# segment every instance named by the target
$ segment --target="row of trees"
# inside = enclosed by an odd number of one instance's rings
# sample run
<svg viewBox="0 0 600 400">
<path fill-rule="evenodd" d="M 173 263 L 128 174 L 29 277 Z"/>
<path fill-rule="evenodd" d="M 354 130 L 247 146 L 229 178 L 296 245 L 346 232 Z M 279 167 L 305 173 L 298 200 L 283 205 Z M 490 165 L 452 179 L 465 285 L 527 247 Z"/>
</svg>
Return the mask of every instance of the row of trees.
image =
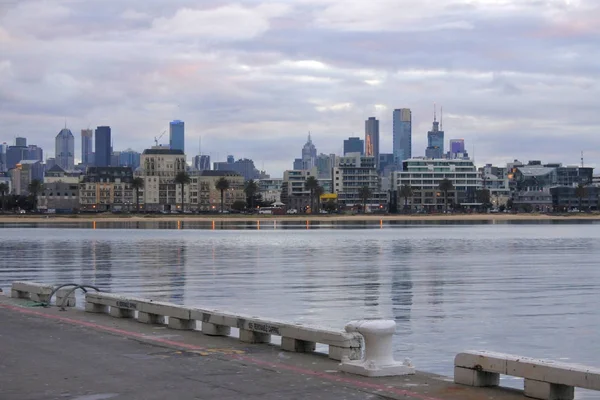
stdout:
<svg viewBox="0 0 600 400">
<path fill-rule="evenodd" d="M 9 191 L 9 186 L 5 182 L 0 183 L 0 202 L 1 210 L 4 211 L 7 209 L 30 209 L 37 210 L 37 197 L 43 186 L 42 182 L 37 179 L 33 179 L 28 186 L 29 196 L 10 196 L 10 205 L 7 201 L 7 195 Z"/>
</svg>

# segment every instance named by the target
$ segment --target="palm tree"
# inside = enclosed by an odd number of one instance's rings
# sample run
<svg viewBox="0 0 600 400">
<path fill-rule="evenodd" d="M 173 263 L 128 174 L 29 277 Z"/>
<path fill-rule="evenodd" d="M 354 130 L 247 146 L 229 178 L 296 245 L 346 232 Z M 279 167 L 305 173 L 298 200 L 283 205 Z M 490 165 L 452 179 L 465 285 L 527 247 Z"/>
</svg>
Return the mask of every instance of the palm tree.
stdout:
<svg viewBox="0 0 600 400">
<path fill-rule="evenodd" d="M 319 212 L 321 207 L 320 200 L 321 195 L 323 195 L 325 191 L 323 187 L 319 185 L 314 191 L 315 196 L 317 200 L 317 212 Z"/>
<path fill-rule="evenodd" d="M 454 189 L 452 182 L 446 178 L 439 182 L 439 190 L 441 190 L 444 194 L 445 211 L 447 214 L 448 210 L 448 202 L 447 195 L 448 197 L 448 192 Z"/>
<path fill-rule="evenodd" d="M 224 177 L 220 177 L 217 181 L 215 185 L 216 189 L 220 191 L 221 197 L 221 213 L 223 213 L 224 209 L 224 194 L 225 190 L 229 189 L 230 185 L 229 181 Z"/>
<path fill-rule="evenodd" d="M 29 183 L 28 187 L 28 191 L 32 197 L 32 202 L 34 210 L 37 211 L 37 197 L 38 193 L 42 190 L 42 182 L 38 179 L 34 179 Z"/>
<path fill-rule="evenodd" d="M 360 198 L 362 201 L 363 209 L 363 213 L 366 213 L 366 204 L 369 198 L 371 197 L 372 193 L 369 187 L 368 186 L 364 186 L 359 189 L 358 194 Z"/>
<path fill-rule="evenodd" d="M 177 174 L 175 178 L 175 183 L 181 186 L 181 210 L 183 213 L 184 209 L 184 189 L 185 185 L 191 183 L 191 179 L 187 172 L 183 171 Z"/>
<path fill-rule="evenodd" d="M 586 196 L 587 192 L 587 191 L 586 187 L 583 184 L 579 183 L 575 190 L 575 194 L 576 196 L 579 200 L 579 210 L 581 213 L 582 209 L 582 201 L 585 196 Z"/>
<path fill-rule="evenodd" d="M 140 178 L 141 177 L 138 177 L 134 178 L 131 185 L 134 190 L 135 190 L 136 200 L 136 213 L 139 213 L 140 207 L 139 199 L 139 195 L 140 189 L 144 189 L 144 179 Z"/>
<path fill-rule="evenodd" d="M 1 204 L 1 206 L 2 211 L 4 211 L 5 207 L 5 195 L 9 190 L 8 184 L 4 183 L 0 183 Z"/>
<path fill-rule="evenodd" d="M 310 191 L 310 204 L 311 214 L 313 211 L 313 203 L 315 192 L 315 191 L 319 185 L 318 181 L 317 180 L 314 176 L 310 176 L 306 179 L 305 184 L 305 189 Z"/>
<path fill-rule="evenodd" d="M 246 195 L 248 203 L 251 209 L 255 208 L 254 207 L 254 202 L 256 194 L 259 190 L 259 186 L 257 184 L 254 180 L 250 180 L 245 183 L 244 191 Z"/>
<path fill-rule="evenodd" d="M 404 207 L 405 211 L 408 210 L 408 198 L 413 196 L 413 190 L 411 186 L 407 184 L 406 184 L 401 187 L 400 194 L 400 196 L 404 198 Z"/>
</svg>

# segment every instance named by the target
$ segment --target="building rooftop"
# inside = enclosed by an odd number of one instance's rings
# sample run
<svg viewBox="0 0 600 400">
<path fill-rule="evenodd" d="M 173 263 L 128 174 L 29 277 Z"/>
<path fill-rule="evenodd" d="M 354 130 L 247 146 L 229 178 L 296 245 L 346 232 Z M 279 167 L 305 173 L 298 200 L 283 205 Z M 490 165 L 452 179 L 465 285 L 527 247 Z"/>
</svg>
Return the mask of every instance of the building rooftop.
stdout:
<svg viewBox="0 0 600 400">
<path fill-rule="evenodd" d="M 153 148 L 151 149 L 147 149 L 143 151 L 144 156 L 145 155 L 185 155 L 183 151 L 184 150 L 176 149 L 163 149 Z"/>
<path fill-rule="evenodd" d="M 537 166 L 533 165 L 535 166 L 524 166 L 518 167 L 518 169 L 523 175 L 524 176 L 543 176 L 551 173 L 555 171 L 556 169 L 557 168 L 547 167 Z"/>
<path fill-rule="evenodd" d="M 219 176 L 242 176 L 238 173 L 233 171 L 217 170 L 203 170 L 200 175 L 203 176 L 214 176 L 212 177 Z"/>
</svg>

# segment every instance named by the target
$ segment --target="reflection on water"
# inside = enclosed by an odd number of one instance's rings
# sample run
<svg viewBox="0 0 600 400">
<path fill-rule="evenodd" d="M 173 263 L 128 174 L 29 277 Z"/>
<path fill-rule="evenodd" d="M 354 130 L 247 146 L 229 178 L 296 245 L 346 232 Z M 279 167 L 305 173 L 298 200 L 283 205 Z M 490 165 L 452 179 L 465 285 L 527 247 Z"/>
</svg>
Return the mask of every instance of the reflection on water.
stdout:
<svg viewBox="0 0 600 400">
<path fill-rule="evenodd" d="M 71 222 L 53 222 L 49 221 L 41 222 L 8 223 L 0 222 L 0 228 L 56 228 L 65 229 L 69 228 L 82 229 L 155 229 L 182 230 L 190 229 L 213 230 L 289 230 L 306 229 L 310 230 L 321 229 L 381 229 L 432 226 L 467 226 L 490 225 L 567 225 L 580 224 L 585 225 L 600 224 L 600 220 L 570 218 L 563 220 L 449 220 L 419 220 L 415 219 L 403 220 L 314 220 L 292 219 L 279 220 L 275 219 L 253 219 L 233 221 L 220 219 L 210 220 L 158 220 L 132 221 L 122 220 L 118 221 L 92 220 L 75 220 Z"/>
<path fill-rule="evenodd" d="M 97 229 L 83 228 L 0 229 L 0 287 L 7 288 L 14 280 L 31 280 L 52 283 L 78 282 L 92 284 L 113 292 L 133 294 L 192 306 L 213 307 L 231 311 L 337 327 L 357 318 L 393 318 L 398 325 L 395 343 L 396 358 L 410 357 L 419 369 L 451 375 L 454 354 L 464 349 L 485 349 L 600 366 L 595 353 L 600 344 L 597 327 L 600 322 L 600 272 L 596 261 L 600 256 L 600 232 L 592 224 L 427 226 L 398 229 L 279 229 L 268 229 L 262 220 L 259 229 L 189 229 L 186 221 L 181 229 L 173 229 L 170 222 L 156 221 L 157 229 L 109 229 L 98 222 Z"/>
</svg>

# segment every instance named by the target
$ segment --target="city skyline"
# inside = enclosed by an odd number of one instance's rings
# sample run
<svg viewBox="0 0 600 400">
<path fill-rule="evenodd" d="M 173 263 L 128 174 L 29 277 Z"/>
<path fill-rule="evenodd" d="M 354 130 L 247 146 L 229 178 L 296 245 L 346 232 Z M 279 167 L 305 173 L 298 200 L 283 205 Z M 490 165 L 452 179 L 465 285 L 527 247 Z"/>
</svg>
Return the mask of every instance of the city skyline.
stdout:
<svg viewBox="0 0 600 400">
<path fill-rule="evenodd" d="M 184 0 L 165 3 L 131 1 L 98 11 L 94 2 L 70 2 L 57 5 L 44 2 L 11 2 L 0 5 L 0 123 L 0 140 L 10 143 L 15 136 L 23 136 L 47 151 L 47 157 L 53 157 L 54 137 L 67 120 L 72 133 L 90 126 L 111 125 L 115 149 L 133 148 L 138 152 L 153 145 L 153 139 L 166 129 L 169 120 L 180 119 L 186 122 L 186 154 L 197 155 L 197 139 L 202 136 L 204 153 L 221 162 L 227 154 L 250 158 L 274 175 L 280 175 L 296 156 L 310 130 L 319 153 L 340 153 L 344 138 L 363 137 L 363 123 L 370 115 L 380 120 L 380 153 L 392 152 L 392 111 L 403 106 L 412 110 L 412 152 L 416 157 L 427 145 L 431 104 L 444 104 L 446 138 L 464 138 L 477 163 L 503 164 L 514 159 L 553 159 L 576 165 L 583 150 L 587 165 L 595 166 L 600 156 L 594 103 L 600 91 L 596 82 L 593 58 L 585 56 L 598 51 L 597 27 L 592 20 L 600 5 L 590 0 L 474 2 L 458 0 L 450 6 L 407 0 L 396 5 L 377 0 L 369 3 L 337 0 L 212 2 L 207 6 Z"/>
</svg>

